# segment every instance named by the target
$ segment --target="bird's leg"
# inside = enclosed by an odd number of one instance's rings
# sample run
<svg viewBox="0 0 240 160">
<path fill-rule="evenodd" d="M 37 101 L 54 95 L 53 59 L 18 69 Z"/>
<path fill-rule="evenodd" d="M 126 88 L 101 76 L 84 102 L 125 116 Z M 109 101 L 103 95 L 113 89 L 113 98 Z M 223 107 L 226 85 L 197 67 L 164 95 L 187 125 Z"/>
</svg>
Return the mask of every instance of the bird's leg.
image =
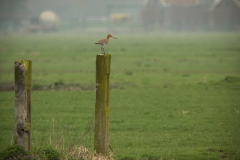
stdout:
<svg viewBox="0 0 240 160">
<path fill-rule="evenodd" d="M 103 55 L 103 46 L 101 44 L 101 50 Z"/>
<path fill-rule="evenodd" d="M 104 45 L 103 47 L 103 51 L 104 55 L 105 55 Z"/>
</svg>

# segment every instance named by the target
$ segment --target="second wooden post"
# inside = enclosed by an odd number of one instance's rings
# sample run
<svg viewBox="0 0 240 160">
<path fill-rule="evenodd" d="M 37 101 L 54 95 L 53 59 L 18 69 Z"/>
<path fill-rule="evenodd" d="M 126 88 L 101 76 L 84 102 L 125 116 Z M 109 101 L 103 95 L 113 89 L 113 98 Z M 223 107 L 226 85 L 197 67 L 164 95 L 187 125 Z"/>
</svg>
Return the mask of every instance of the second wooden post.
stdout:
<svg viewBox="0 0 240 160">
<path fill-rule="evenodd" d="M 109 142 L 109 81 L 110 71 L 111 55 L 109 54 L 101 54 L 96 56 L 96 93 L 95 114 L 95 122 L 94 143 L 94 150 L 99 154 L 106 155 L 108 154 Z"/>
</svg>

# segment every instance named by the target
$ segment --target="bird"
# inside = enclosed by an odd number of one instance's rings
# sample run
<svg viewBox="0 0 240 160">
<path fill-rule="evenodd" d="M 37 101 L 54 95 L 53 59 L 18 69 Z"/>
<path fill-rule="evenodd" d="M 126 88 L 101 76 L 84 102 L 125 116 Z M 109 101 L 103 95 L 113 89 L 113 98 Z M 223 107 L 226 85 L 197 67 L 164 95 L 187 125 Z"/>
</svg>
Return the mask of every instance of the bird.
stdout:
<svg viewBox="0 0 240 160">
<path fill-rule="evenodd" d="M 106 39 L 103 39 L 99 41 L 96 43 L 94 44 L 98 44 L 102 46 L 101 47 L 102 54 L 105 54 L 104 45 L 106 45 L 108 42 L 110 38 L 111 37 L 116 39 L 118 38 L 114 37 L 110 34 L 108 34 Z"/>
</svg>

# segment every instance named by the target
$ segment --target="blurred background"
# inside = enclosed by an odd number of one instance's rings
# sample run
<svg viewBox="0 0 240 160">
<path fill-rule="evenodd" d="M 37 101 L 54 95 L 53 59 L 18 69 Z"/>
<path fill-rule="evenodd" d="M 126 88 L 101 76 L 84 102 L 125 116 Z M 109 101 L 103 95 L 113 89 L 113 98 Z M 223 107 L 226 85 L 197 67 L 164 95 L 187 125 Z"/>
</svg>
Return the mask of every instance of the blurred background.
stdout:
<svg viewBox="0 0 240 160">
<path fill-rule="evenodd" d="M 122 0 L 120 1 L 106 0 L 42 0 L 0 0 L 0 33 L 10 33 L 14 32 L 23 33 L 50 32 L 57 32 L 73 30 L 77 30 L 83 32 L 107 32 L 111 31 L 118 32 L 139 32 L 158 31 L 162 32 L 169 31 L 190 31 L 194 32 L 199 31 L 240 31 L 240 0 L 130 0 Z"/>
<path fill-rule="evenodd" d="M 114 158 L 122 160 L 193 159 L 240 159 L 240 140 L 239 136 L 240 130 L 240 62 L 240 0 L 0 0 L 0 114 L 1 120 L 0 152 L 13 143 L 14 114 L 14 61 L 28 59 L 32 61 L 32 120 L 33 128 L 32 145 L 39 154 L 39 149 L 50 144 L 66 153 L 70 151 L 69 147 L 73 144 L 82 145 L 93 150 L 93 132 L 86 132 L 92 124 L 94 115 L 95 103 L 95 94 L 96 54 L 101 54 L 101 46 L 93 44 L 110 33 L 119 39 L 111 39 L 109 44 L 105 48 L 106 53 L 111 54 L 110 96 L 110 144 L 114 151 Z"/>
</svg>

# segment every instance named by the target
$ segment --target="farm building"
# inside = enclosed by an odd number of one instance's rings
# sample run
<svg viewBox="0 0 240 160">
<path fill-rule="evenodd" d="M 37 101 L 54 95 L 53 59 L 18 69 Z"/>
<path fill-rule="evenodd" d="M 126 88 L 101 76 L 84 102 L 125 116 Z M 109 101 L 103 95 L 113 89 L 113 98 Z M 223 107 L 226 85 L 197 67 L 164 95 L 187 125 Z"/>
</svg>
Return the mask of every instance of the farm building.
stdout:
<svg viewBox="0 0 240 160">
<path fill-rule="evenodd" d="M 214 28 L 214 30 L 223 30 L 221 29 L 228 30 L 240 30 L 240 2 L 236 0 L 215 0 L 213 4 L 210 6 L 209 10 L 210 14 L 209 19 L 210 23 Z"/>
<path fill-rule="evenodd" d="M 142 21 L 145 28 L 147 29 L 153 25 L 157 25 L 163 30 L 173 30 L 177 31 L 188 30 L 196 31 L 200 30 L 239 30 L 240 20 L 240 2 L 237 0 L 145 0 L 143 4 L 144 7 L 142 11 Z"/>
</svg>

